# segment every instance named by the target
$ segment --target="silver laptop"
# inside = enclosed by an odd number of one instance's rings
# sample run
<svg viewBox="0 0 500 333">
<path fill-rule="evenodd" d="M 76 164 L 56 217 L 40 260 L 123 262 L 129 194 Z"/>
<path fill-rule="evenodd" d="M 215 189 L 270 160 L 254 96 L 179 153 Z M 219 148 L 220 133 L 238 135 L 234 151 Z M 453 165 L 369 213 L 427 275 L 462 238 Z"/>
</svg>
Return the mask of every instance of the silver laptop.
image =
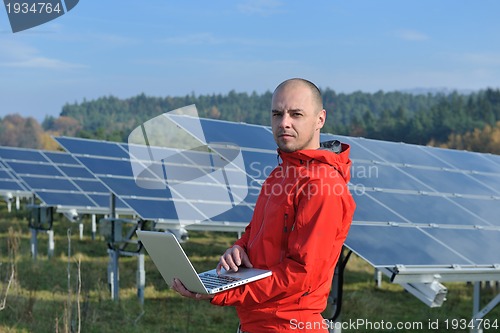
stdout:
<svg viewBox="0 0 500 333">
<path fill-rule="evenodd" d="M 136 232 L 139 239 L 142 243 L 167 284 L 171 287 L 173 278 L 178 278 L 188 290 L 195 293 L 206 294 L 212 294 L 235 287 L 270 276 L 273 272 L 266 270 L 240 267 L 237 272 L 223 271 L 218 275 L 215 269 L 198 274 L 174 235 L 168 232 L 145 231 L 137 230 Z"/>
</svg>

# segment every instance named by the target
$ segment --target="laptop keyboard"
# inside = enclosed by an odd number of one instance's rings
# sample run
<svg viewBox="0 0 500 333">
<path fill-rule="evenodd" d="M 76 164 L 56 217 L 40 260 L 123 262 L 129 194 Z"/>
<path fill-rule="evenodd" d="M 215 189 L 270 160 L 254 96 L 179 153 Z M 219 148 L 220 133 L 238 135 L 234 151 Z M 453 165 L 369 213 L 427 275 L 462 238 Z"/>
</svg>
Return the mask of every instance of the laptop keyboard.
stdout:
<svg viewBox="0 0 500 333">
<path fill-rule="evenodd" d="M 240 280 L 240 278 L 233 277 L 227 276 L 220 276 L 216 274 L 208 273 L 204 273 L 206 274 L 200 275 L 200 278 L 207 288 L 215 288 L 221 286 Z"/>
</svg>

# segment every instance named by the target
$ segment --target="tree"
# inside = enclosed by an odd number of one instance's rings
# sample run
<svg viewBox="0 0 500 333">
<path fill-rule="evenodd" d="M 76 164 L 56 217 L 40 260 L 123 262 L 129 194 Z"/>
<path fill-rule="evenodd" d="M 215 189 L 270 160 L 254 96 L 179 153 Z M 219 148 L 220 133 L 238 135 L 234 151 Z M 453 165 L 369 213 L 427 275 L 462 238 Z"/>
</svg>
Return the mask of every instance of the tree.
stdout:
<svg viewBox="0 0 500 333">
<path fill-rule="evenodd" d="M 220 112 L 216 106 L 212 106 L 212 107 L 209 112 L 208 117 L 214 119 L 219 119 L 221 117 L 221 113 Z"/>
<path fill-rule="evenodd" d="M 446 148 L 460 149 L 479 152 L 498 154 L 500 154 L 500 120 L 494 125 L 496 126 L 485 125 L 483 129 L 477 129 L 467 132 L 462 135 L 458 134 L 451 134 L 449 137 L 447 142 L 440 146 Z"/>
<path fill-rule="evenodd" d="M 67 116 L 61 116 L 52 120 L 50 124 L 50 127 L 45 129 L 57 135 L 75 136 L 81 129 L 82 127 L 79 122 L 79 121 L 71 117 Z"/>
<path fill-rule="evenodd" d="M 0 127 L 0 145 L 15 147 L 34 148 L 42 148 L 42 142 L 43 130 L 41 126 L 37 121 L 37 120 L 31 117 L 25 118 L 17 114 L 12 115 L 8 115 L 3 118 Z"/>
</svg>

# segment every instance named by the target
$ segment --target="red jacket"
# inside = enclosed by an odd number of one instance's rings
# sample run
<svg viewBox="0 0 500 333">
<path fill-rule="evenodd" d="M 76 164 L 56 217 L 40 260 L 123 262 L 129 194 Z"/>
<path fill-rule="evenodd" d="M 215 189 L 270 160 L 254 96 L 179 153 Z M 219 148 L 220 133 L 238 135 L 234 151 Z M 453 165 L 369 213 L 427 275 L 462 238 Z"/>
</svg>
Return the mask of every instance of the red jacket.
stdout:
<svg viewBox="0 0 500 333">
<path fill-rule="evenodd" d="M 245 249 L 253 266 L 272 270 L 272 276 L 256 282 L 217 294 L 212 300 L 213 304 L 235 306 L 239 316 L 242 330 L 254 333 L 277 332 L 327 332 L 321 314 L 325 308 L 335 266 L 351 223 L 355 205 L 347 186 L 350 176 L 349 146 L 344 144 L 339 154 L 324 149 L 312 150 L 304 150 L 288 153 L 278 151 L 283 162 L 275 168 L 263 185 L 256 204 L 253 216 L 243 235 L 235 244 Z"/>
</svg>

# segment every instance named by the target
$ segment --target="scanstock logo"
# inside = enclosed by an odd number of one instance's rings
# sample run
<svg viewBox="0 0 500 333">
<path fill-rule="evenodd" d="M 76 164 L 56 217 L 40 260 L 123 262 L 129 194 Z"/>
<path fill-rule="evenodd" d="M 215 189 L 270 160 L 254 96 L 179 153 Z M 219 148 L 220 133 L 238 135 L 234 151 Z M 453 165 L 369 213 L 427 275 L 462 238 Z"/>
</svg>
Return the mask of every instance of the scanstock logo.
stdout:
<svg viewBox="0 0 500 333">
<path fill-rule="evenodd" d="M 79 0 L 28 0 L 4 0 L 4 3 L 13 33 L 29 29 L 48 22 L 58 17 L 63 15 L 71 10 L 78 4 Z"/>
<path fill-rule="evenodd" d="M 159 191 L 169 191 L 179 221 L 188 221 L 195 222 L 212 218 L 230 210 L 241 204 L 248 193 L 247 175 L 244 160 L 240 147 L 230 142 L 208 142 L 207 138 L 212 137 L 214 133 L 206 132 L 202 125 L 195 105 L 189 105 L 160 115 L 145 122 L 133 130 L 128 138 L 128 144 L 131 167 L 136 184 L 142 188 Z"/>
</svg>

